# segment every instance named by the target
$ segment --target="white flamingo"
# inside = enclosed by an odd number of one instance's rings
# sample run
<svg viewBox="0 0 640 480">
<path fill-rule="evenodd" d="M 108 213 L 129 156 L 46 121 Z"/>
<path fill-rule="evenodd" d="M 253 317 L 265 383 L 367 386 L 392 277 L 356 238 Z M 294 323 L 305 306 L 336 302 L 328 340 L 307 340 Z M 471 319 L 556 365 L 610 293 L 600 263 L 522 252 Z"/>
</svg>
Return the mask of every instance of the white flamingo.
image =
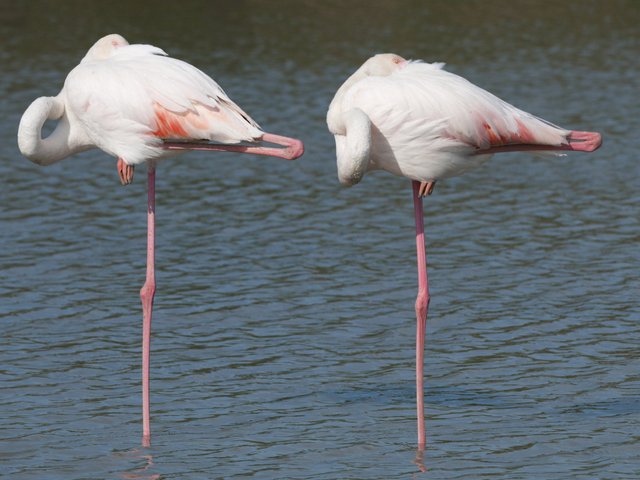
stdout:
<svg viewBox="0 0 640 480">
<path fill-rule="evenodd" d="M 150 334 L 153 300 L 155 292 L 154 255 L 155 249 L 155 169 L 157 160 L 188 150 L 225 151 L 265 155 L 293 159 L 303 154 L 304 146 L 299 140 L 263 132 L 255 121 L 230 99 L 216 82 L 204 73 L 188 63 L 168 57 L 162 49 L 148 45 L 131 45 L 120 35 L 112 34 L 98 40 L 74 69 L 68 75 L 61 91 L 56 97 L 39 97 L 23 113 L 18 132 L 18 145 L 23 155 L 37 164 L 49 165 L 81 151 L 98 148 L 117 158 L 118 173 L 123 184 L 131 183 L 135 164 L 148 163 L 148 232 L 146 281 L 141 290 L 143 309 L 143 444 L 150 445 L 149 404 L 149 368 Z M 46 120 L 57 120 L 56 129 L 47 137 L 42 139 L 42 127 Z M 261 145 L 260 141 L 275 144 L 281 147 Z"/>
<path fill-rule="evenodd" d="M 425 326 L 429 302 L 429 295 L 425 253 L 422 197 L 431 193 L 438 180 L 461 174 L 482 164 L 494 153 L 517 151 L 593 151 L 601 145 L 601 135 L 597 133 L 566 130 L 516 108 L 461 77 L 443 70 L 444 64 L 409 61 L 395 54 L 379 54 L 367 60 L 338 90 L 330 105 L 327 116 L 327 124 L 336 141 L 338 178 L 343 185 L 357 184 L 367 171 L 382 170 L 412 179 L 415 216 L 419 288 L 416 303 L 417 330 L 416 335 L 416 386 L 419 448 L 424 448 L 425 442 L 423 391 L 423 361 Z"/>
</svg>

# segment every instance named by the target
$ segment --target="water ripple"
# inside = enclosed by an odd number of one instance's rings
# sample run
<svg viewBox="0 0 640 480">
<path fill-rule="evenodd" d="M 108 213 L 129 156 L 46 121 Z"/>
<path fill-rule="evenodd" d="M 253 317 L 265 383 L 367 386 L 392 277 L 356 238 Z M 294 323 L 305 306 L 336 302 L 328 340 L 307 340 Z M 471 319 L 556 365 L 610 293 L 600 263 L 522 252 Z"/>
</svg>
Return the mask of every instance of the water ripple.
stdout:
<svg viewBox="0 0 640 480">
<path fill-rule="evenodd" d="M 114 161 L 95 151 L 43 169 L 21 159 L 14 142 L 21 110 L 37 95 L 52 94 L 112 13 L 113 9 L 79 13 L 59 2 L 40 9 L 28 3 L 0 9 L 0 30 L 8 40 L 0 55 L 7 74 L 0 78 L 3 119 L 1 159 L 0 378 L 0 474 L 12 479 L 159 478 L 440 478 L 444 479 L 639 478 L 640 408 L 638 276 L 639 252 L 637 149 L 637 9 L 624 2 L 517 6 L 472 2 L 464 9 L 441 2 L 411 2 L 406 10 L 391 2 L 368 2 L 366 23 L 358 6 L 330 2 L 287 2 L 288 8 L 249 4 L 216 7 L 216 29 L 202 6 L 167 4 L 121 26 L 131 40 L 155 43 L 209 71 L 267 130 L 304 138 L 307 154 L 295 163 L 263 158 L 191 154 L 160 164 L 157 182 L 157 287 L 152 346 L 152 448 L 140 449 L 140 299 L 145 263 L 145 171 L 139 167 L 131 187 L 118 186 Z M 559 157 L 503 156 L 479 171 L 441 183 L 424 203 L 431 298 L 426 358 L 427 451 L 415 453 L 414 355 L 416 275 L 411 196 L 408 181 L 375 173 L 350 190 L 336 182 L 333 140 L 323 125 L 328 99 L 356 63 L 381 49 L 417 58 L 449 61 L 449 67 L 524 108 L 556 122 L 605 132 L 605 145 L 596 155 Z"/>
</svg>

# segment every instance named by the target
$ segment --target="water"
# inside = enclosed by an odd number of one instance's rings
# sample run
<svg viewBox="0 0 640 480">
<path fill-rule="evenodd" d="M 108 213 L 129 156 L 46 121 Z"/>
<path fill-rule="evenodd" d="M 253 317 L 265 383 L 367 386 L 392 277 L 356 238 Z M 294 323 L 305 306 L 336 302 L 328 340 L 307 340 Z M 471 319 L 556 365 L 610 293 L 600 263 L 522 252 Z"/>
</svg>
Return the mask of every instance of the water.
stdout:
<svg viewBox="0 0 640 480">
<path fill-rule="evenodd" d="M 639 6 L 633 1 L 587 2 L 539 6 L 528 2 L 367 2 L 211 2 L 93 4 L 55 2 L 0 3 L 1 202 L 0 313 L 0 474 L 12 479 L 158 478 L 361 479 L 368 478 L 508 479 L 634 479 L 640 477 L 639 242 L 638 138 Z M 114 159 L 94 150 L 45 169 L 20 157 L 14 139 L 21 112 L 35 96 L 57 94 L 66 74 L 99 36 L 118 31 L 131 41 L 155 44 L 211 74 L 266 130 L 303 138 L 308 152 L 297 162 L 219 154 L 190 154 L 159 165 L 157 191 L 157 290 L 152 343 L 152 448 L 140 448 L 140 309 L 138 291 L 145 278 L 145 171 L 140 167 L 130 188 L 118 185 Z M 442 183 L 425 203 L 431 300 L 426 352 L 427 451 L 416 454 L 413 368 L 416 279 L 411 192 L 408 182 L 383 173 L 371 175 L 355 188 L 343 189 L 336 181 L 333 140 L 323 124 L 328 103 L 338 85 L 368 56 L 381 50 L 439 62 L 517 105 L 564 126 L 603 132 L 606 145 L 594 154 L 558 158 L 511 154 L 495 159 L 482 169 Z"/>
</svg>

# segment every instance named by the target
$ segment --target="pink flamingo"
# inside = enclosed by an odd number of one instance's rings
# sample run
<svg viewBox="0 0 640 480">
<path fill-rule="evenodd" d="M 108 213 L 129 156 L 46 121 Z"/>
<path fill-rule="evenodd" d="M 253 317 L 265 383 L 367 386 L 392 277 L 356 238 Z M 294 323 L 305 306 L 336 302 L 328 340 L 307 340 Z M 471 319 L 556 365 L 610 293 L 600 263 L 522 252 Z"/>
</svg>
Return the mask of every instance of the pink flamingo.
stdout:
<svg viewBox="0 0 640 480">
<path fill-rule="evenodd" d="M 443 69 L 444 64 L 409 61 L 395 54 L 379 54 L 367 60 L 338 90 L 330 105 L 327 116 L 327 124 L 336 141 L 338 177 L 343 185 L 357 184 L 367 171 L 383 170 L 412 180 L 415 217 L 418 272 L 418 293 L 415 306 L 417 321 L 416 344 L 416 380 L 418 447 L 425 448 L 425 434 L 423 392 L 423 357 L 426 320 L 430 298 L 429 294 L 425 252 L 422 197 L 431 194 L 437 180 L 461 174 L 482 164 L 494 153 L 518 151 L 595 151 L 602 143 L 599 133 L 566 130 L 516 108 L 464 79 Z"/>
<path fill-rule="evenodd" d="M 273 156 L 292 160 L 302 155 L 305 149 L 299 140 L 263 132 L 255 121 L 230 99 L 214 80 L 190 64 L 168 57 L 162 49 L 148 45 L 131 45 L 120 35 L 112 34 L 99 39 L 67 77 L 63 89 L 56 97 L 39 97 L 23 113 L 18 132 L 18 143 L 21 153 L 30 160 L 41 165 L 50 165 L 78 152 L 98 148 L 117 158 L 118 174 L 123 185 L 132 182 L 135 164 L 148 163 L 148 219 L 146 280 L 141 290 L 143 313 L 143 445 L 150 445 L 149 378 L 150 336 L 153 301 L 156 288 L 154 271 L 155 233 L 155 173 L 157 160 L 188 150 L 223 151 Z M 57 120 L 56 129 L 46 138 L 40 137 L 45 120 Z M 260 141 L 280 146 L 263 146 Z"/>
</svg>

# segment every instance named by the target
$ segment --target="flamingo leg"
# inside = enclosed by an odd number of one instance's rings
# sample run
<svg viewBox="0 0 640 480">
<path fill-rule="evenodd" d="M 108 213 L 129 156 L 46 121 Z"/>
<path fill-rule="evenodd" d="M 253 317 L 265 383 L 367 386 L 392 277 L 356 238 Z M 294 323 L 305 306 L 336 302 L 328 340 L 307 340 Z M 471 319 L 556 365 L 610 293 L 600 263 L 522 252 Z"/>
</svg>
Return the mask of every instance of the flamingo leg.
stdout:
<svg viewBox="0 0 640 480">
<path fill-rule="evenodd" d="M 147 250 L 146 280 L 140 292 L 143 310 L 143 331 L 142 354 L 142 385 L 143 393 L 142 397 L 143 413 L 143 430 L 142 445 L 146 447 L 150 446 L 150 424 L 149 391 L 150 349 L 150 340 L 153 300 L 156 288 L 155 279 L 155 164 L 149 161 L 148 166 L 148 217 Z"/>
<path fill-rule="evenodd" d="M 423 204 L 421 194 L 421 183 L 417 181 L 412 181 L 415 217 L 418 276 L 418 293 L 415 305 L 417 323 L 416 336 L 416 389 L 417 411 L 418 443 L 418 449 L 424 449 L 426 442 L 424 414 L 424 395 L 423 372 L 426 324 L 427 315 L 430 298 L 428 284 L 424 235 Z"/>
<path fill-rule="evenodd" d="M 284 148 L 271 147 L 252 145 L 235 145 L 219 144 L 203 142 L 178 142 L 169 140 L 165 140 L 163 144 L 163 149 L 169 150 L 223 151 L 241 153 L 245 153 L 278 157 L 290 160 L 296 159 L 304 153 L 304 145 L 300 140 L 268 133 L 264 133 L 259 140 L 263 142 L 272 143 Z"/>
</svg>

